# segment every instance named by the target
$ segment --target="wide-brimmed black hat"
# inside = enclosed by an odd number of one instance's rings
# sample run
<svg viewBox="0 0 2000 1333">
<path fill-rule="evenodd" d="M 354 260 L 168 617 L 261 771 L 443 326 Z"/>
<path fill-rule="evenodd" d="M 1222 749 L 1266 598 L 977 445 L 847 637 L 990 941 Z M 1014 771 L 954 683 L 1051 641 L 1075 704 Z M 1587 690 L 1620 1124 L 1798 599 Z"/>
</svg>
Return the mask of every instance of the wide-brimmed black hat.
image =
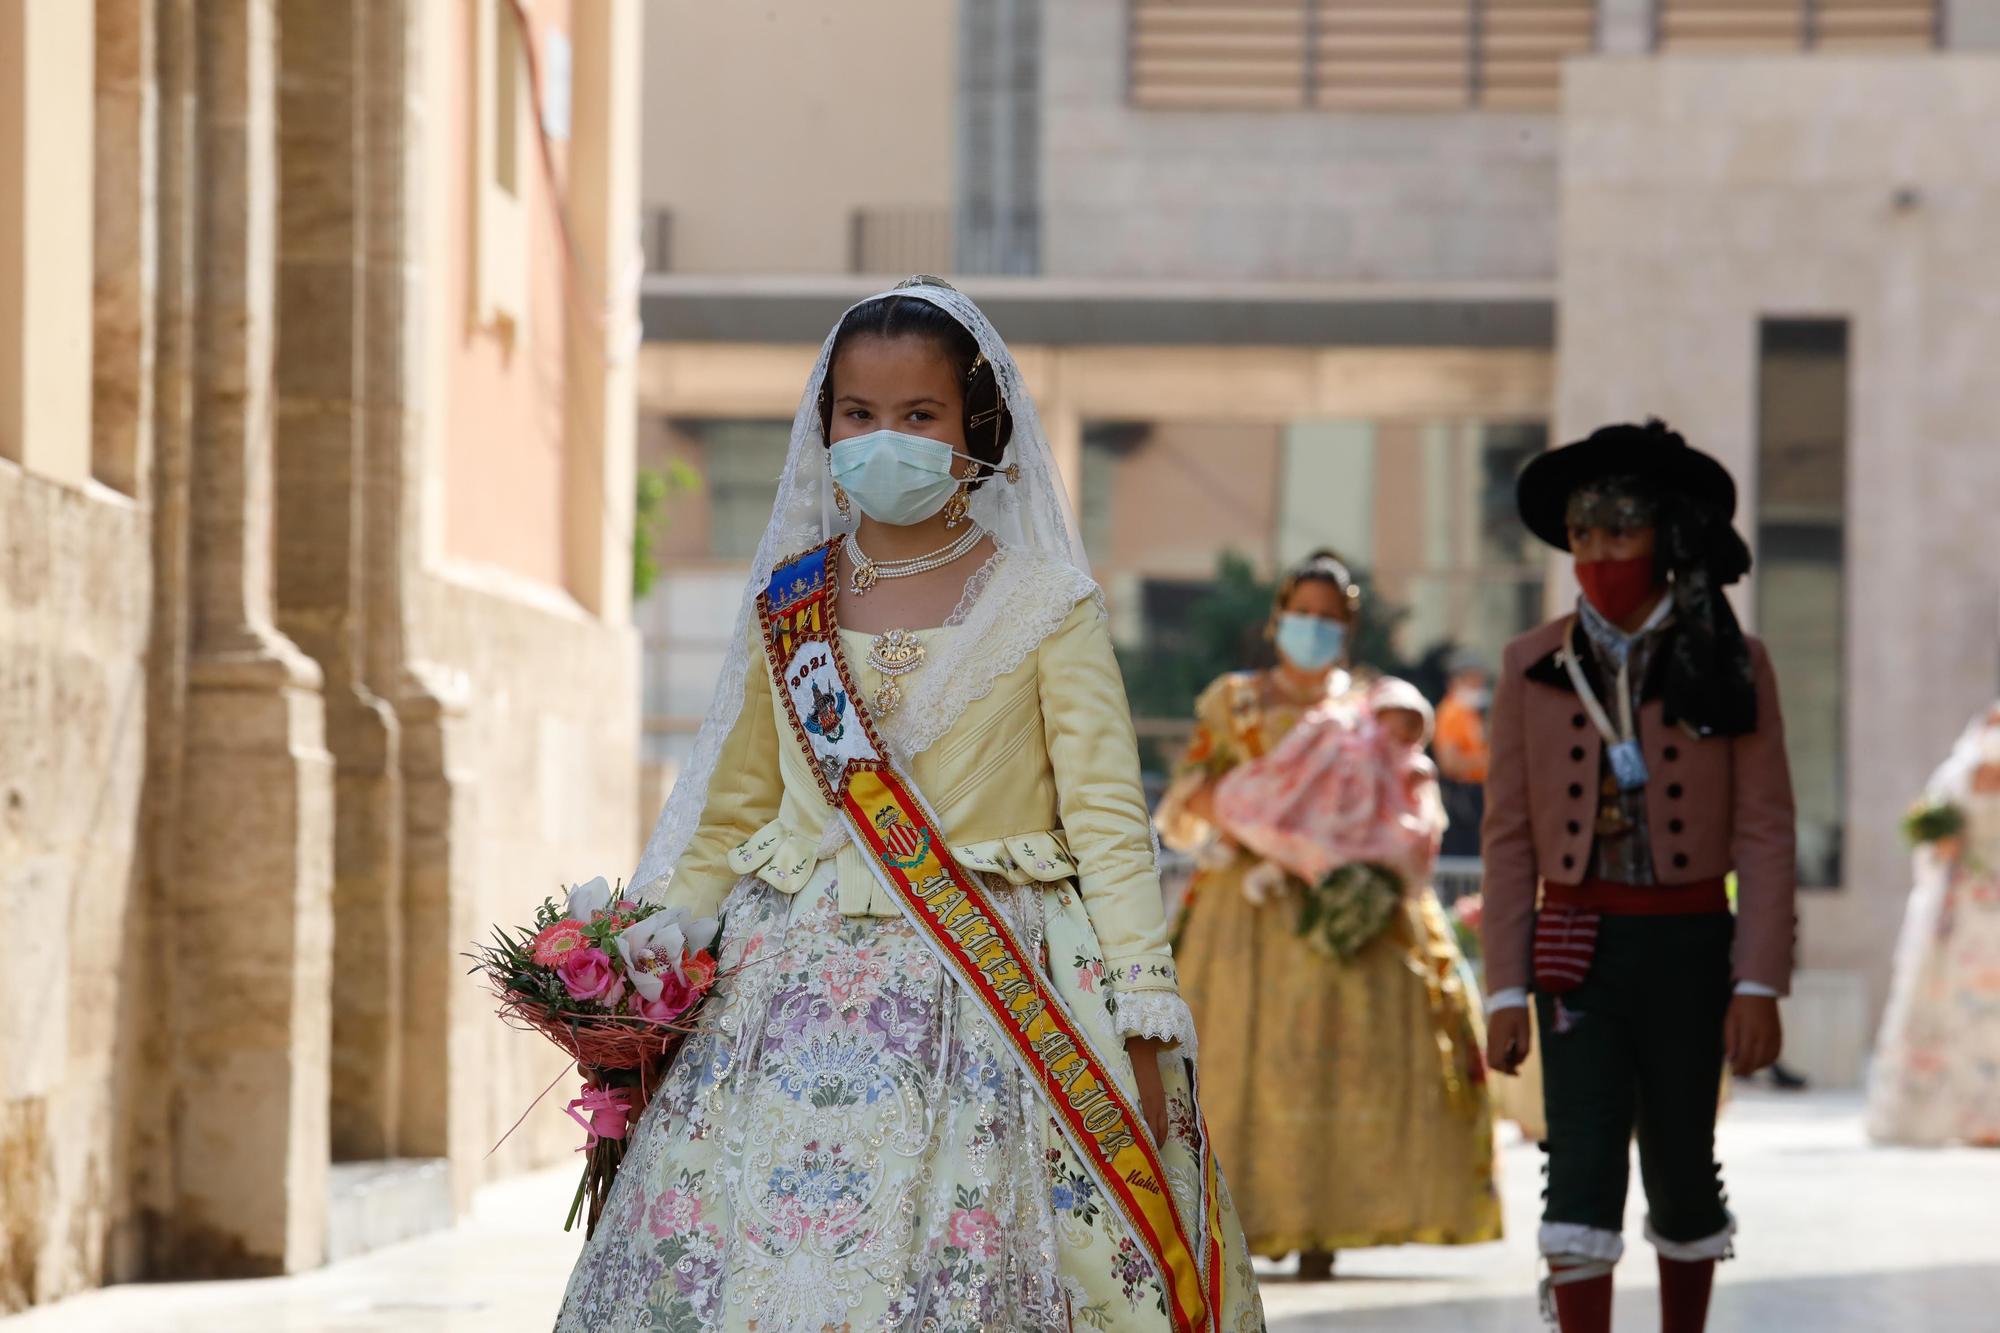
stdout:
<svg viewBox="0 0 2000 1333">
<path fill-rule="evenodd" d="M 1569 550 L 1566 516 L 1570 497 L 1581 485 L 1610 478 L 1633 478 L 1665 495 L 1678 495 L 1716 513 L 1725 524 L 1735 516 L 1736 486 L 1727 469 L 1716 459 L 1688 445 L 1681 436 L 1656 419 L 1643 425 L 1619 424 L 1600 428 L 1585 439 L 1534 457 L 1520 472 L 1517 483 L 1517 502 L 1523 522 L 1538 538 L 1559 549 Z"/>
</svg>

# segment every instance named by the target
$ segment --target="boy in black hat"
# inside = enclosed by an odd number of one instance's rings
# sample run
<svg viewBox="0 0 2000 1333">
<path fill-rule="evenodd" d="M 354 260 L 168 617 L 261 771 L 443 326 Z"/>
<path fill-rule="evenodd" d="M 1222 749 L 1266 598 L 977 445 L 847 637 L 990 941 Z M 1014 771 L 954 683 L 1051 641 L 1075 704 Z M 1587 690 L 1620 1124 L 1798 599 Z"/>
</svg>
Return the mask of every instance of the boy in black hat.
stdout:
<svg viewBox="0 0 2000 1333">
<path fill-rule="evenodd" d="M 1611 427 L 1530 461 L 1518 483 L 1522 519 L 1544 542 L 1573 554 L 1582 595 L 1576 610 L 1513 641 L 1496 683 L 1483 850 L 1490 1063 L 1506 1073 L 1528 1052 L 1529 990 L 1534 992 L 1548 1125 L 1548 1197 L 1540 1239 L 1552 1273 L 1544 1296 L 1563 1333 L 1602 1333 L 1610 1328 L 1612 1269 L 1620 1256 L 1631 1141 L 1636 1133 L 1649 1210 L 1647 1234 L 1659 1253 L 1663 1333 L 1701 1333 L 1716 1261 L 1727 1255 L 1736 1223 L 1725 1207 L 1712 1141 L 1723 1063 L 1746 1075 L 1773 1063 L 1782 1044 L 1776 999 L 1789 988 L 1794 927 L 1795 820 L 1775 678 L 1762 645 L 1742 633 L 1722 590 L 1749 571 L 1750 553 L 1732 526 L 1736 489 L 1725 468 L 1656 421 Z M 1733 870 L 1740 887 L 1734 916 L 1725 882 Z"/>
</svg>

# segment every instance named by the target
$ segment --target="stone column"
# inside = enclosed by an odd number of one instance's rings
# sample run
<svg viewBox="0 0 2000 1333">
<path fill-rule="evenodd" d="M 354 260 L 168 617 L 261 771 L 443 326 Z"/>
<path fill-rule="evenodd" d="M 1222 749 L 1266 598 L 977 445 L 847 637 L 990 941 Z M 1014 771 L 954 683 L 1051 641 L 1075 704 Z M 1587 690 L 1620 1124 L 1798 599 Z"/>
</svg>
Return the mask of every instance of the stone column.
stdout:
<svg viewBox="0 0 2000 1333">
<path fill-rule="evenodd" d="M 366 680 L 395 704 L 400 733 L 403 818 L 401 922 L 403 995 L 397 1152 L 402 1156 L 448 1158 L 453 1204 L 466 1207 L 490 1141 L 482 1141 L 480 1081 L 495 1014 L 488 999 L 465 976 L 460 953 L 489 927 L 475 908 L 476 782 L 465 758 L 469 745 L 466 690 L 459 676 L 423 661 L 420 616 L 426 579 L 427 523 L 442 521 L 427 487 L 431 471 L 425 418 L 432 311 L 426 300 L 426 278 L 441 289 L 448 274 L 427 272 L 423 258 L 432 252 L 424 202 L 432 196 L 426 174 L 462 166 L 450 109 L 442 97 L 456 24 L 430 0 L 378 0 L 368 8 L 365 50 L 370 181 L 364 263 L 368 330 L 364 355 L 368 489 Z"/>
<path fill-rule="evenodd" d="M 260 1274 L 312 1267 L 323 1253 L 326 1201 L 333 786 L 316 665 L 277 630 L 272 619 L 272 388 L 276 209 L 276 17 L 271 0 L 197 0 L 193 33 L 199 173 L 194 215 L 194 277 L 201 290 L 193 318 L 190 652 L 182 789 L 167 938 L 176 973 L 170 1026 L 174 1060 L 173 1162 L 176 1185 L 167 1260 L 181 1274 Z"/>
<path fill-rule="evenodd" d="M 631 595 L 635 417 L 634 364 L 638 343 L 637 280 L 642 267 L 636 234 L 639 82 L 642 45 L 640 6 L 628 0 L 601 0 L 572 7 L 573 97 L 567 215 L 576 259 L 568 276 L 578 289 L 570 303 L 566 350 L 566 560 L 571 590 L 581 603 L 607 621 L 623 624 L 629 617 Z"/>
<path fill-rule="evenodd" d="M 399 1105 L 401 976 L 401 801 L 396 715 L 363 679 L 369 619 L 368 549 L 373 530 L 394 523 L 394 513 L 371 516 L 365 459 L 364 350 L 377 327 L 367 307 L 363 262 L 371 182 L 364 103 L 366 19 L 377 6 L 327 5 L 318 0 L 280 0 L 277 282 L 276 594 L 280 626 L 325 672 L 328 742 L 338 765 L 333 910 L 332 1152 L 337 1161 L 392 1156 Z"/>
<path fill-rule="evenodd" d="M 157 287 L 153 316 L 151 471 L 147 481 L 152 521 L 152 601 L 146 677 L 146 781 L 143 789 L 144 909 L 138 928 L 155 943 L 172 935 L 186 729 L 189 642 L 190 488 L 192 441 L 195 204 L 199 193 L 194 0 L 156 0 L 153 8 L 157 123 L 154 233 Z M 132 1164 L 132 1190 L 147 1274 L 172 1272 L 171 1218 L 177 1205 L 175 1176 L 176 1136 L 171 1110 L 178 1100 L 171 1061 L 181 976 L 169 951 L 153 947 L 140 953 L 140 983 L 123 988 L 128 1024 L 148 1054 L 123 1108 Z"/>
</svg>

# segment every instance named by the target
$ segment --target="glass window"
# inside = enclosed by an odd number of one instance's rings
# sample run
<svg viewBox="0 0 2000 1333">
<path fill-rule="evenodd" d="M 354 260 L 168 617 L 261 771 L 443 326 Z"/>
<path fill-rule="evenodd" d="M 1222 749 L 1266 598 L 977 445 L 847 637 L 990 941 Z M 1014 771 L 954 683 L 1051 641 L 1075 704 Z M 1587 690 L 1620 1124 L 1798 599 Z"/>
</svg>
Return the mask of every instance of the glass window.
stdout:
<svg viewBox="0 0 2000 1333">
<path fill-rule="evenodd" d="M 1799 871 L 1801 886 L 1825 888 L 1841 884 L 1844 829 L 1845 576 L 1848 383 L 1848 332 L 1845 320 L 1764 320 L 1760 338 L 1756 531 L 1758 628 L 1773 658 L 1784 705 L 1788 751 L 1798 809 Z"/>
<path fill-rule="evenodd" d="M 673 427 L 699 443 L 709 511 L 709 554 L 717 559 L 746 560 L 753 558 L 771 513 L 789 445 L 791 422 L 777 419 L 704 419 L 674 421 Z"/>
<path fill-rule="evenodd" d="M 1109 565 L 1114 559 L 1113 535 L 1114 499 L 1120 461 L 1143 443 L 1150 429 L 1146 423 L 1090 421 L 1083 423 L 1079 481 L 1081 494 L 1077 499 L 1079 524 L 1086 551 L 1095 569 Z"/>
</svg>

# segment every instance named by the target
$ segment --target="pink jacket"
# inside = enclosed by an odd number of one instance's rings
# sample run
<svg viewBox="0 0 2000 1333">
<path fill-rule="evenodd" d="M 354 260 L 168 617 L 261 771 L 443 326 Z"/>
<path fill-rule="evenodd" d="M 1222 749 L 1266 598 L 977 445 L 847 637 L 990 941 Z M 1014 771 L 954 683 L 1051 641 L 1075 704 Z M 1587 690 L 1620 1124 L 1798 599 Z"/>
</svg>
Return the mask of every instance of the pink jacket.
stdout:
<svg viewBox="0 0 2000 1333">
<path fill-rule="evenodd" d="M 1752 638 L 1750 645 L 1758 699 L 1759 727 L 1748 736 L 1703 738 L 1665 722 L 1662 701 L 1649 693 L 1637 716 L 1648 767 L 1647 808 L 1657 880 L 1667 886 L 1738 874 L 1738 915 L 1734 954 L 1735 977 L 1789 993 L 1795 937 L 1795 815 L 1776 680 L 1764 645 Z M 1556 657 L 1575 617 L 1566 616 L 1520 636 L 1508 646 L 1497 682 L 1490 724 L 1492 763 L 1486 788 L 1482 941 L 1488 992 L 1531 986 L 1531 944 L 1540 883 L 1580 883 L 1588 868 L 1603 743 Z"/>
</svg>

